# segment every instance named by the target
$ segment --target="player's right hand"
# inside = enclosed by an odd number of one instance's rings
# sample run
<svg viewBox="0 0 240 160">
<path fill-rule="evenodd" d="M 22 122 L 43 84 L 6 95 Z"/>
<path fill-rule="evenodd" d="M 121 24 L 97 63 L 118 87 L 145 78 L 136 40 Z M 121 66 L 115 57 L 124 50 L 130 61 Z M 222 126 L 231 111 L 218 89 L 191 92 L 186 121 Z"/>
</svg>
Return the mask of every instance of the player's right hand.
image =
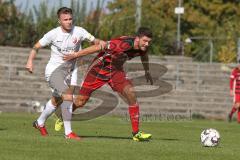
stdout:
<svg viewBox="0 0 240 160">
<path fill-rule="evenodd" d="M 29 73 L 33 73 L 33 67 L 32 63 L 27 63 L 25 67 L 25 68 Z"/>
<path fill-rule="evenodd" d="M 67 61 L 77 58 L 77 53 L 75 52 L 71 52 L 71 53 L 63 56 L 63 60 L 66 61 Z"/>
<path fill-rule="evenodd" d="M 234 96 L 234 94 L 233 90 L 230 90 L 230 96 Z"/>
</svg>

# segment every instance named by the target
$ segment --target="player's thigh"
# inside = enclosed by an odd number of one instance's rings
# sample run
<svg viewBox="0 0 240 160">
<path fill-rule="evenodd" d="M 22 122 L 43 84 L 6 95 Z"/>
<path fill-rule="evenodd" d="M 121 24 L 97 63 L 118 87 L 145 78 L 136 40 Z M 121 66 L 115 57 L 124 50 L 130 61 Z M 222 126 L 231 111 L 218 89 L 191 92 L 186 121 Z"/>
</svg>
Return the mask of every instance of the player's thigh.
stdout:
<svg viewBox="0 0 240 160">
<path fill-rule="evenodd" d="M 236 94 L 235 93 L 234 98 L 235 107 L 238 108 L 240 107 L 240 94 Z"/>
<path fill-rule="evenodd" d="M 80 88 L 79 93 L 81 95 L 88 97 L 90 97 L 92 93 L 93 92 L 104 85 L 105 84 L 108 82 L 105 80 L 100 79 L 102 78 L 97 77 L 93 74 L 92 74 L 89 72 L 86 76 L 83 83 Z"/>
<path fill-rule="evenodd" d="M 131 84 L 126 84 L 124 88 L 122 93 L 123 97 L 125 97 L 127 100 L 129 105 L 135 105 L 137 101 L 137 100 L 134 88 Z"/>
<path fill-rule="evenodd" d="M 125 73 L 122 71 L 114 74 L 110 83 L 109 83 L 113 90 L 119 93 L 124 100 L 130 105 L 134 105 L 136 102 L 136 97 L 134 87 L 132 83 L 128 78 L 127 80 Z"/>
<path fill-rule="evenodd" d="M 61 96 L 62 96 L 63 100 L 69 101 L 73 101 L 73 99 L 74 95 L 75 95 L 79 94 L 77 93 L 77 89 L 78 91 L 80 87 L 78 86 L 74 86 L 70 85 L 69 88 L 66 89 L 65 92 L 63 92 Z"/>
<path fill-rule="evenodd" d="M 70 82 L 68 79 L 68 76 L 70 79 L 71 75 L 69 75 L 67 71 L 64 70 L 64 68 L 60 67 L 53 72 L 49 78 L 49 79 L 48 83 L 52 90 L 52 96 L 57 98 L 57 100 L 59 96 L 65 100 L 73 101 L 72 100 L 72 90 L 73 89 L 69 88 Z"/>
</svg>

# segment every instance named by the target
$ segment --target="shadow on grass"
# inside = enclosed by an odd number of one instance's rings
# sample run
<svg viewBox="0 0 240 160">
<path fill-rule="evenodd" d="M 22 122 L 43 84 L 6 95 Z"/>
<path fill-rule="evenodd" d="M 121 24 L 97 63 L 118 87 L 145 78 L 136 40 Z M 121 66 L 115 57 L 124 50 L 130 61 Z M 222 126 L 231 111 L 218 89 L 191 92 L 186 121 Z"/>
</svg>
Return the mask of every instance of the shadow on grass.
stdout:
<svg viewBox="0 0 240 160">
<path fill-rule="evenodd" d="M 157 140 L 170 141 L 179 141 L 179 139 L 173 138 L 157 138 Z"/>
<path fill-rule="evenodd" d="M 0 131 L 4 131 L 8 129 L 6 128 L 0 128 Z"/>
<path fill-rule="evenodd" d="M 133 139 L 130 137 L 122 137 L 110 136 L 98 135 L 100 136 L 91 135 L 93 136 L 89 135 L 91 136 L 87 135 L 78 135 L 82 138 L 92 138 L 107 139 Z M 58 137 L 62 137 L 65 135 L 61 134 L 53 134 L 51 136 Z"/>
<path fill-rule="evenodd" d="M 90 136 L 86 135 L 82 135 L 79 137 L 86 138 L 94 138 L 107 139 L 133 139 L 130 137 L 123 137 L 109 136 L 102 136 L 104 135 L 96 136 Z"/>
<path fill-rule="evenodd" d="M 132 137 L 126 137 L 112 136 L 98 135 L 99 136 L 95 135 L 78 135 L 82 138 L 99 139 L 109 139 L 124 140 L 132 140 Z M 153 138 L 150 140 L 156 140 L 171 141 L 179 141 L 179 139 L 173 138 Z M 60 137 L 61 136 L 62 138 L 63 134 L 55 134 L 50 136 Z"/>
<path fill-rule="evenodd" d="M 102 139 L 100 138 L 105 139 L 119 139 L 132 140 L 132 137 L 123 137 L 109 136 L 92 136 L 82 135 L 79 137 L 86 138 L 98 138 Z M 160 138 L 154 139 L 154 138 L 151 140 L 157 140 L 172 141 L 179 141 L 179 139 L 169 138 Z"/>
</svg>

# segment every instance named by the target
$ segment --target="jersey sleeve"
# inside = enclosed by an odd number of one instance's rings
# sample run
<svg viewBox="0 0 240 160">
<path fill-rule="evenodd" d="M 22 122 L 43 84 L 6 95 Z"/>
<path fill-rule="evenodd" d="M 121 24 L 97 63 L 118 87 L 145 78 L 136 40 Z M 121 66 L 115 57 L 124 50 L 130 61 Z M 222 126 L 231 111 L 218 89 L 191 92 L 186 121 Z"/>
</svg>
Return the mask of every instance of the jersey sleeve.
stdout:
<svg viewBox="0 0 240 160">
<path fill-rule="evenodd" d="M 82 40 L 84 41 L 93 42 L 95 39 L 95 37 L 89 33 L 89 32 L 82 28 Z"/>
<path fill-rule="evenodd" d="M 43 36 L 39 41 L 40 45 L 43 47 L 48 45 L 51 44 L 55 36 L 55 30 L 52 30 L 50 31 Z"/>
<path fill-rule="evenodd" d="M 110 51 L 121 52 L 127 51 L 133 48 L 133 45 L 131 41 L 127 41 L 119 39 L 112 39 L 114 40 L 107 41 L 107 44 L 105 49 Z"/>
</svg>

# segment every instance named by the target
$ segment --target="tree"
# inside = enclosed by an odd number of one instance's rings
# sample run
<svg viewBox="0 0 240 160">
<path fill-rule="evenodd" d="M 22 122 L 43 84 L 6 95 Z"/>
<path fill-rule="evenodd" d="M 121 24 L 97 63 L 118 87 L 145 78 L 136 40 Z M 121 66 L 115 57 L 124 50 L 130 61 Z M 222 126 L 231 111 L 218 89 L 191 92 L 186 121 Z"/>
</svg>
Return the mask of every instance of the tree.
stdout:
<svg viewBox="0 0 240 160">
<path fill-rule="evenodd" d="M 29 17 L 24 14 L 19 12 L 13 2 L 14 1 L 6 2 L 1 2 L 0 0 L 0 11 L 1 9 L 0 16 L 0 29 L 1 27 L 0 36 L 0 44 L 3 45 L 22 46 L 28 46 L 32 42 L 28 40 L 30 39 L 35 36 L 32 35 L 34 27 L 32 27 L 30 15 Z"/>
<path fill-rule="evenodd" d="M 184 0 L 185 13 L 181 17 L 181 32 L 182 36 L 181 43 L 184 47 L 186 56 L 197 57 L 200 59 L 207 59 L 209 48 L 209 39 L 213 40 L 215 54 L 214 61 L 222 61 L 223 52 L 230 48 L 232 53 L 236 52 L 236 41 L 240 34 L 240 2 L 236 0 Z M 109 1 L 105 10 L 102 9 L 104 0 L 98 0 L 96 8 L 91 7 L 91 12 L 87 13 L 87 5 L 86 0 L 80 1 L 71 0 L 71 6 L 74 12 L 75 24 L 82 26 L 97 37 L 107 40 L 122 35 L 135 35 L 135 10 L 136 12 L 135 0 L 115 0 Z M 56 8 L 49 9 L 46 3 L 41 3 L 39 7 L 35 7 L 26 15 L 18 11 L 12 2 L 4 3 L 0 0 L 0 30 L 0 44 L 5 45 L 31 46 L 33 42 L 39 39 L 44 33 L 57 26 L 57 21 Z M 146 26 L 152 29 L 154 37 L 150 51 L 151 54 L 166 55 L 176 54 L 177 16 L 174 12 L 175 7 L 179 4 L 177 0 L 142 0 L 142 26 Z M 191 37 L 203 37 L 203 39 L 196 40 L 190 45 L 184 44 L 185 39 Z M 62 0 L 59 0 L 59 7 L 62 7 Z"/>
<path fill-rule="evenodd" d="M 151 53 L 156 54 L 166 54 L 173 53 L 174 36 L 176 35 L 176 29 L 175 16 L 173 12 L 176 5 L 176 1 L 165 1 L 143 0 L 142 7 L 142 26 L 146 26 L 150 27 L 153 31 L 154 37 L 152 46 Z M 112 37 L 123 35 L 135 35 L 135 12 L 136 8 L 135 4 L 135 0 L 116 0 L 109 3 L 107 7 L 110 13 L 107 14 L 102 21 L 105 23 L 102 28 L 104 34 L 108 30 Z"/>
<path fill-rule="evenodd" d="M 194 37 L 199 36 L 217 38 L 214 42 L 215 50 L 217 51 L 222 49 L 220 48 L 228 48 L 228 43 L 229 39 L 235 42 L 240 33 L 240 9 L 239 11 L 240 4 L 238 1 L 230 0 L 214 0 L 210 1 L 206 0 L 185 0 L 184 6 L 186 11 L 183 18 L 183 29 L 184 37 Z M 200 46 L 203 47 L 202 42 L 198 42 L 198 45 L 196 45 L 186 54 L 193 56 L 195 56 L 190 53 L 194 53 L 194 50 L 198 50 Z M 217 55 L 215 60 L 221 60 Z M 216 54 L 221 56 L 222 54 Z"/>
</svg>

